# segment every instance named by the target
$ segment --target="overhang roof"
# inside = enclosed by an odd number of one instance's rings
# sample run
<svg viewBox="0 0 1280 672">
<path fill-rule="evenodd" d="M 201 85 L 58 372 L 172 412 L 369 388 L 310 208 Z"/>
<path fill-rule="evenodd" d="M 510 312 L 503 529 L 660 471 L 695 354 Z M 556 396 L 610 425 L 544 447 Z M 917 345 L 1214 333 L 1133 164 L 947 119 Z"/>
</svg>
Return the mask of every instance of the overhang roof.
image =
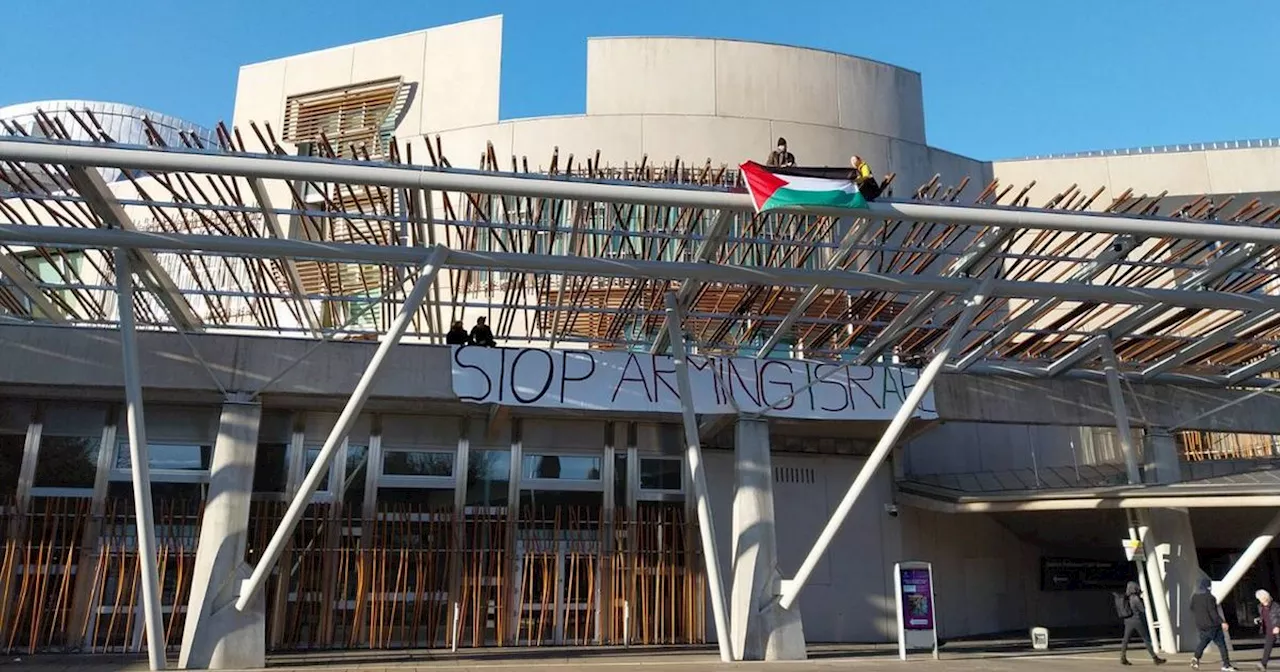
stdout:
<svg viewBox="0 0 1280 672">
<path fill-rule="evenodd" d="M 690 338 L 701 352 L 760 356 L 798 342 L 809 359 L 873 362 L 890 355 L 909 363 L 930 356 L 968 295 L 986 299 L 950 370 L 1020 376 L 1097 375 L 1103 366 L 1098 345 L 1113 343 L 1122 373 L 1133 380 L 1264 387 L 1280 362 L 1279 207 L 1255 200 L 1235 207 L 1193 198 L 1168 217 L 1155 213 L 1161 195 L 1108 199 L 1073 187 L 1034 208 L 1013 186 L 993 183 L 978 191 L 964 183 L 945 187 L 937 177 L 906 198 L 886 198 L 864 211 L 807 210 L 758 215 L 725 169 L 639 166 L 607 171 L 592 163 L 584 172 L 554 157 L 550 174 L 502 173 L 491 152 L 488 172 L 451 169 L 438 146 L 427 146 L 431 165 L 411 164 L 411 148 L 394 146 L 386 162 L 290 157 L 259 133 L 270 153 L 250 153 L 235 130 L 218 129 L 224 147 L 179 149 L 10 137 L 0 139 L 0 319 L 112 327 L 110 259 L 114 249 L 130 249 L 144 264 L 139 321 L 145 328 L 265 333 L 320 338 L 370 338 L 384 330 L 402 288 L 436 245 L 448 248 L 445 276 L 406 338 L 436 343 L 462 310 L 486 312 L 502 340 L 562 346 L 661 350 L 665 343 L 664 294 L 677 291 L 687 311 Z M 134 194 L 123 198 L 90 178 L 101 165 L 130 170 Z M 286 184 L 292 203 L 272 203 L 267 193 Z M 66 254 L 96 249 L 76 268 Z M 49 176 L 64 188 L 48 192 L 36 175 Z M 285 238 L 290 221 L 297 237 Z"/>
</svg>

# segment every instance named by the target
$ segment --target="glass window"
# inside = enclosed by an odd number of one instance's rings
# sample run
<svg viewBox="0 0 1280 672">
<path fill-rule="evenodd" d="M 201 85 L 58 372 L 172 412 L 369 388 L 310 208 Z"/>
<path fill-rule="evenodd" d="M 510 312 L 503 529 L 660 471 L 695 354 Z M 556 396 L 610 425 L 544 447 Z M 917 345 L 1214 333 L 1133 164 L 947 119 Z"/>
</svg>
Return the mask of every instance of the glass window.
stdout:
<svg viewBox="0 0 1280 672">
<path fill-rule="evenodd" d="M 510 452 L 497 450 L 479 450 L 470 452 L 468 462 L 466 500 L 467 506 L 492 507 L 507 506 L 509 497 L 511 458 Z"/>
<path fill-rule="evenodd" d="M 174 516 L 193 516 L 198 513 L 206 492 L 206 485 L 198 483 L 173 483 L 152 481 L 151 492 L 154 511 L 157 526 L 174 524 Z M 128 480 L 109 483 L 107 500 L 117 500 L 128 509 L 133 508 L 133 485 Z"/>
<path fill-rule="evenodd" d="M 305 454 L 306 458 L 305 462 L 304 471 L 301 477 L 305 479 L 305 475 L 315 463 L 322 447 L 318 445 L 313 445 L 305 447 Z M 318 487 L 318 491 L 327 491 L 329 487 L 330 477 L 332 470 L 332 466 L 325 474 Z"/>
<path fill-rule="evenodd" d="M 640 488 L 644 490 L 655 490 L 678 491 L 682 489 L 682 460 L 678 458 L 641 458 L 640 463 Z"/>
<path fill-rule="evenodd" d="M 25 434 L 2 433 L 0 437 L 0 497 L 7 497 L 16 494 L 17 486 L 25 449 Z"/>
<path fill-rule="evenodd" d="M 207 471 L 210 467 L 213 446 L 188 444 L 148 443 L 148 460 L 151 470 Z M 116 469 L 131 469 L 130 449 L 128 441 L 123 441 L 118 444 L 116 460 Z"/>
<path fill-rule="evenodd" d="M 454 469 L 455 453 L 445 452 L 389 450 L 384 453 L 383 474 L 391 475 L 445 477 L 452 477 Z"/>
<path fill-rule="evenodd" d="M 365 498 L 366 475 L 368 450 L 367 446 L 348 444 L 345 467 L 345 488 L 341 494 L 345 504 L 356 506 L 362 506 Z"/>
<path fill-rule="evenodd" d="M 523 490 L 520 494 L 520 515 L 523 523 L 554 523 L 572 528 L 599 522 L 603 503 L 603 492 L 571 491 Z"/>
<path fill-rule="evenodd" d="M 286 471 L 288 444 L 282 443 L 259 443 L 255 464 L 253 484 L 253 491 L 260 493 L 283 493 L 286 489 L 287 476 Z"/>
<path fill-rule="evenodd" d="M 383 510 L 408 509 L 413 512 L 436 512 L 452 510 L 454 501 L 454 490 L 438 488 L 418 488 L 378 487 L 378 509 Z"/>
<path fill-rule="evenodd" d="M 97 465 L 101 442 L 101 437 L 65 437 L 42 435 L 33 483 L 34 487 L 61 488 L 93 488 L 96 479 Z"/>
<path fill-rule="evenodd" d="M 601 458 L 597 456 L 563 455 L 541 455 L 532 454 L 524 456 L 522 474 L 524 478 L 531 479 L 564 480 L 595 481 L 601 479 Z"/>
<path fill-rule="evenodd" d="M 615 453 L 614 480 L 614 505 L 615 509 L 622 510 L 627 504 L 627 451 L 620 450 Z"/>
</svg>

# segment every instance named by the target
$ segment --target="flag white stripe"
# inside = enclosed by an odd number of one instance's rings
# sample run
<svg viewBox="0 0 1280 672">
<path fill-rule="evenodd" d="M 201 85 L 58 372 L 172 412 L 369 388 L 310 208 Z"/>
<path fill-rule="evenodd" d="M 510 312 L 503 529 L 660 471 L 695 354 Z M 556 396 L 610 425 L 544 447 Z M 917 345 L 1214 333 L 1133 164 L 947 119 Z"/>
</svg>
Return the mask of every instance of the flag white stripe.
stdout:
<svg viewBox="0 0 1280 672">
<path fill-rule="evenodd" d="M 776 177 L 787 183 L 782 188 L 800 191 L 826 192 L 831 191 L 842 191 L 848 193 L 854 193 L 857 189 L 851 181 L 780 174 L 774 173 Z"/>
</svg>

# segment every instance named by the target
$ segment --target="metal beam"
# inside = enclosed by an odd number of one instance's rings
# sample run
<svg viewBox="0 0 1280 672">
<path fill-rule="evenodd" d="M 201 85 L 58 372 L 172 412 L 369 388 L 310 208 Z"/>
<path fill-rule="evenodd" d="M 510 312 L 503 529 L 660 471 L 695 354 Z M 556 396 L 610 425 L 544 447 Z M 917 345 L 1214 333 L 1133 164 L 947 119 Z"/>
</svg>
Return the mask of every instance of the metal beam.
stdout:
<svg viewBox="0 0 1280 672">
<path fill-rule="evenodd" d="M 647 186 L 601 182 L 555 177 L 504 175 L 452 169 L 304 157 L 215 153 L 204 151 L 115 146 L 8 137 L 0 139 L 0 160 L 94 167 L 104 166 L 162 172 L 188 172 L 274 179 L 378 185 L 394 188 L 417 188 L 540 198 L 554 198 L 751 212 L 755 210 L 748 194 L 720 189 L 679 186 Z M 967 206 L 914 202 L 898 202 L 886 199 L 872 203 L 857 213 L 879 218 L 964 225 L 1038 229 L 1250 243 L 1280 245 L 1280 229 L 1246 225 L 1208 223 L 1168 217 L 1136 217 L 1117 214 L 1053 211 L 994 206 Z M 850 216 L 851 210 L 834 208 L 805 208 L 779 211 Z"/>
<path fill-rule="evenodd" d="M 693 403 L 693 395 L 684 343 L 684 330 L 680 304 L 675 293 L 667 293 L 665 299 L 669 329 L 678 335 L 670 340 L 682 410 L 682 421 L 686 442 L 686 456 L 695 498 L 695 504 L 718 646 L 722 662 L 733 662 L 726 598 L 720 570 L 720 565 L 704 465 L 701 452 L 699 430 Z"/>
<path fill-rule="evenodd" d="M 66 318 L 61 314 L 60 309 L 55 306 L 35 284 L 25 270 L 25 265 L 11 255 L 0 251 L 0 275 L 8 278 L 14 288 L 31 302 L 34 309 L 39 311 L 47 320 L 57 323 L 66 323 Z"/>
<path fill-rule="evenodd" d="M 889 326 L 880 332 L 855 358 L 856 363 L 863 364 L 871 362 L 902 336 L 917 325 L 924 315 L 934 307 L 945 295 L 941 292 L 931 291 L 925 295 L 914 298 L 907 307 L 892 320 Z M 942 273 L 947 277 L 960 277 L 967 274 L 987 259 L 1017 232 L 1012 229 L 996 227 L 988 230 Z"/>
<path fill-rule="evenodd" d="M 126 420 L 129 443 L 131 479 L 135 506 L 137 545 L 144 625 L 150 670 L 163 670 L 166 666 L 166 645 L 158 571 L 153 506 L 149 468 L 149 452 L 147 442 L 134 314 L 134 295 L 130 257 L 126 250 L 117 249 L 115 256 L 123 372 L 126 398 Z"/>
<path fill-rule="evenodd" d="M 432 247 L 418 278 L 362 375 L 303 482 L 249 578 L 244 584 L 235 604 L 236 610 L 245 611 L 265 584 L 274 566 L 287 545 L 305 510 L 355 423 L 372 390 L 372 386 L 387 358 L 407 330 L 434 281 L 448 254 L 446 247 Z"/>
<path fill-rule="evenodd" d="M 185 331 L 199 331 L 203 329 L 203 322 L 180 292 L 177 285 L 150 250 L 131 248 L 130 252 L 149 277 L 148 287 L 162 304 L 175 324 Z M 128 232 L 138 232 L 137 227 L 111 192 L 98 172 L 81 166 L 68 168 L 67 172 L 78 193 L 84 198 L 90 209 L 109 226 Z"/>
<path fill-rule="evenodd" d="M 902 491 L 897 495 L 899 504 L 944 513 L 992 513 L 1009 512 L 1099 510 L 1119 510 L 1139 508 L 1181 508 L 1204 509 L 1227 508 L 1280 508 L 1280 495 L 1164 496 L 1066 497 L 1046 499 L 1008 499 L 973 501 L 967 500 L 959 501 Z"/>
<path fill-rule="evenodd" d="M 790 268 L 769 268 L 645 260 L 621 260 L 534 254 L 450 250 L 447 263 L 449 267 L 533 273 L 572 273 L 595 276 L 662 279 L 691 278 L 709 282 L 801 286 L 824 284 L 837 289 L 893 292 L 938 291 L 959 295 L 973 290 L 980 281 L 973 279 L 852 271 L 827 271 Z M 375 245 L 184 234 L 141 233 L 116 230 L 44 226 L 0 225 L 0 242 L 69 247 L 119 247 L 264 257 L 285 256 L 351 263 L 420 264 L 429 252 L 422 249 Z M 1155 311 L 1178 307 L 1250 311 L 1280 310 L 1280 296 L 1199 290 L 1130 288 L 1100 285 L 1064 285 L 1059 283 L 992 280 L 989 293 L 994 297 L 1033 299 L 1055 297 L 1076 301 L 1154 306 Z"/>
<path fill-rule="evenodd" d="M 1280 351 L 1265 357 L 1260 360 L 1230 372 L 1226 377 L 1227 383 L 1233 385 L 1262 375 L 1280 366 Z"/>
<path fill-rule="evenodd" d="M 961 358 L 953 367 L 956 371 L 964 371 L 981 359 L 987 356 L 990 352 L 1018 334 L 1046 313 L 1060 304 L 1062 300 L 1055 298 L 1037 300 L 1027 307 L 997 332 L 981 339 L 979 346 Z M 1096 259 L 1079 268 L 1066 282 L 1066 284 L 1080 284 L 1089 283 L 1118 261 L 1126 258 L 1130 251 L 1138 246 L 1139 242 L 1131 236 L 1120 236 Z"/>
<path fill-rule="evenodd" d="M 708 265 L 728 237 L 735 212 L 723 209 L 718 214 L 710 230 L 699 246 L 695 254 L 695 263 Z M 677 295 L 677 299 L 682 307 L 687 306 L 702 286 L 702 282 L 693 278 L 686 278 L 682 282 Z M 651 354 L 660 354 L 668 348 L 671 342 L 669 317 L 665 317 L 651 348 Z"/>
<path fill-rule="evenodd" d="M 1226 324 L 1173 353 L 1142 371 L 1141 375 L 1145 378 L 1155 377 L 1168 373 L 1192 360 L 1202 356 L 1230 341 L 1242 333 L 1276 320 L 1276 313 L 1262 313 L 1251 315 L 1247 314 L 1238 316 Z"/>
<path fill-rule="evenodd" d="M 306 294 L 305 288 L 294 259 L 285 257 L 281 259 L 284 267 L 286 280 L 295 300 L 303 313 L 304 319 L 312 334 L 318 336 L 323 333 L 323 325 Z M 264 182 L 261 178 L 248 178 L 248 184 L 257 202 L 267 228 L 276 239 L 287 239 L 271 201 Z"/>
<path fill-rule="evenodd" d="M 809 288 L 774 330 L 757 353 L 756 358 L 766 358 L 789 331 L 817 297 L 830 288 L 824 285 L 816 285 Z M 872 229 L 870 220 L 860 217 L 853 224 L 842 239 L 838 247 L 825 266 L 825 270 L 831 271 L 841 268 L 855 248 Z"/>
<path fill-rule="evenodd" d="M 917 380 L 835 510 L 791 581 L 784 583 L 778 605 L 783 609 L 790 609 L 856 503 L 861 494 L 890 453 L 935 379 L 971 324 L 978 309 L 986 300 L 986 296 L 976 293 L 966 298 L 965 308 L 952 327 L 942 345 L 928 365 L 921 371 Z"/>
<path fill-rule="evenodd" d="M 1132 440 L 1132 432 L 1120 380 L 1118 363 L 1111 341 L 1103 338 L 1099 344 L 1105 368 L 1106 381 L 1125 462 L 1128 482 L 1131 486 L 1143 483 L 1137 460 L 1137 452 Z"/>
<path fill-rule="evenodd" d="M 1183 282 L 1177 284 L 1175 289 L 1184 291 L 1197 290 L 1230 274 L 1265 250 L 1266 246 L 1250 241 L 1216 260 L 1208 267 L 1192 275 Z M 1156 305 L 1135 312 L 1131 315 L 1122 319 L 1105 330 L 1105 334 L 1114 340 L 1142 326 L 1153 319 L 1169 307 Z M 1051 364 L 1048 369 L 1051 376 L 1073 367 L 1090 354 L 1088 350 L 1078 349 L 1063 356 Z"/>
</svg>

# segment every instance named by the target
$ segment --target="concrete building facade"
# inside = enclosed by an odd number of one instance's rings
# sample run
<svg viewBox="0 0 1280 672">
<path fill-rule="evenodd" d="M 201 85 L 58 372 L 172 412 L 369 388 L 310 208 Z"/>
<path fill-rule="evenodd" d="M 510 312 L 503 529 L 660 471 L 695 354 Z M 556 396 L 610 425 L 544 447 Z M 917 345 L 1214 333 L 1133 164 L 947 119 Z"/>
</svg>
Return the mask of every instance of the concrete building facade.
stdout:
<svg viewBox="0 0 1280 672">
<path fill-rule="evenodd" d="M 449 383 L 449 349 L 417 342 L 398 349 L 272 583 L 265 607 L 266 649 L 536 645 L 686 645 L 714 641 L 678 420 L 664 415 L 515 411 L 464 403 Z M 1173 630 L 1185 641 L 1188 626 L 1177 607 L 1201 572 L 1224 572 L 1270 516 L 1280 472 L 1280 429 L 1272 398 L 1220 390 L 1139 384 L 1127 389 L 1133 442 L 1142 447 L 1143 483 L 1126 482 L 1123 443 L 1105 385 L 1091 380 L 1036 381 L 955 374 L 942 376 L 935 394 L 938 419 L 919 420 L 859 501 L 799 602 L 807 642 L 886 642 L 896 637 L 893 563 L 921 559 L 934 564 L 940 636 L 952 638 L 1049 628 L 1106 627 L 1114 621 L 1107 593 L 1129 577 L 1119 541 L 1135 523 L 1125 499 L 1168 497 L 1150 524 L 1152 547 L 1163 547 Z M 850 56 L 787 46 L 692 38 L 607 38 L 588 42 L 586 114 L 532 119 L 499 118 L 503 20 L 493 17 L 251 65 L 240 69 L 233 125 L 269 125 L 285 153 L 385 158 L 410 148 L 417 163 L 439 150 L 453 167 L 483 169 L 527 158 L 531 173 L 550 169 L 553 154 L 599 171 L 640 164 L 728 165 L 764 158 L 781 135 L 804 165 L 842 165 L 856 152 L 908 191 L 939 173 L 951 184 L 1031 183 L 1057 194 L 1076 183 L 1164 196 L 1280 194 L 1275 146 L 995 162 L 967 158 L 927 145 L 920 73 Z M 66 628 L 30 635 L 25 649 L 132 650 L 143 640 L 138 602 L 126 586 L 135 568 L 118 337 L 110 330 L 0 325 L 0 469 L 14 549 L 39 548 L 62 562 L 5 566 L 4 581 L 40 580 L 58 591 L 24 593 L 11 608 L 19 621 L 45 613 Z M 236 437 L 257 442 L 246 547 L 253 560 L 301 482 L 373 349 L 367 342 L 327 342 L 286 371 L 312 345 L 303 340 L 244 335 L 144 333 L 142 351 L 154 490 L 164 551 L 163 596 L 169 646 L 179 647 L 201 523 L 224 418 L 237 418 Z M 779 576 L 792 577 L 882 431 L 885 423 L 805 421 L 770 425 L 771 468 Z M 707 479 L 724 574 L 733 574 L 736 434 L 729 430 L 707 441 Z M 321 204 L 330 196 L 271 180 L 264 193 L 275 204 Z M 1236 595 L 1280 580 L 1280 555 L 1268 553 Z M 261 413 L 227 412 L 227 392 L 255 392 Z M 299 217 L 292 217 L 282 237 L 307 238 Z M 138 196 L 137 184 L 108 185 L 124 201 Z M 506 300 L 536 304 L 543 298 L 530 289 Z M 548 345 L 534 329 L 516 333 L 531 345 Z M 160 262 L 185 285 L 178 262 Z M 592 346 L 550 339 L 556 348 Z"/>
</svg>

